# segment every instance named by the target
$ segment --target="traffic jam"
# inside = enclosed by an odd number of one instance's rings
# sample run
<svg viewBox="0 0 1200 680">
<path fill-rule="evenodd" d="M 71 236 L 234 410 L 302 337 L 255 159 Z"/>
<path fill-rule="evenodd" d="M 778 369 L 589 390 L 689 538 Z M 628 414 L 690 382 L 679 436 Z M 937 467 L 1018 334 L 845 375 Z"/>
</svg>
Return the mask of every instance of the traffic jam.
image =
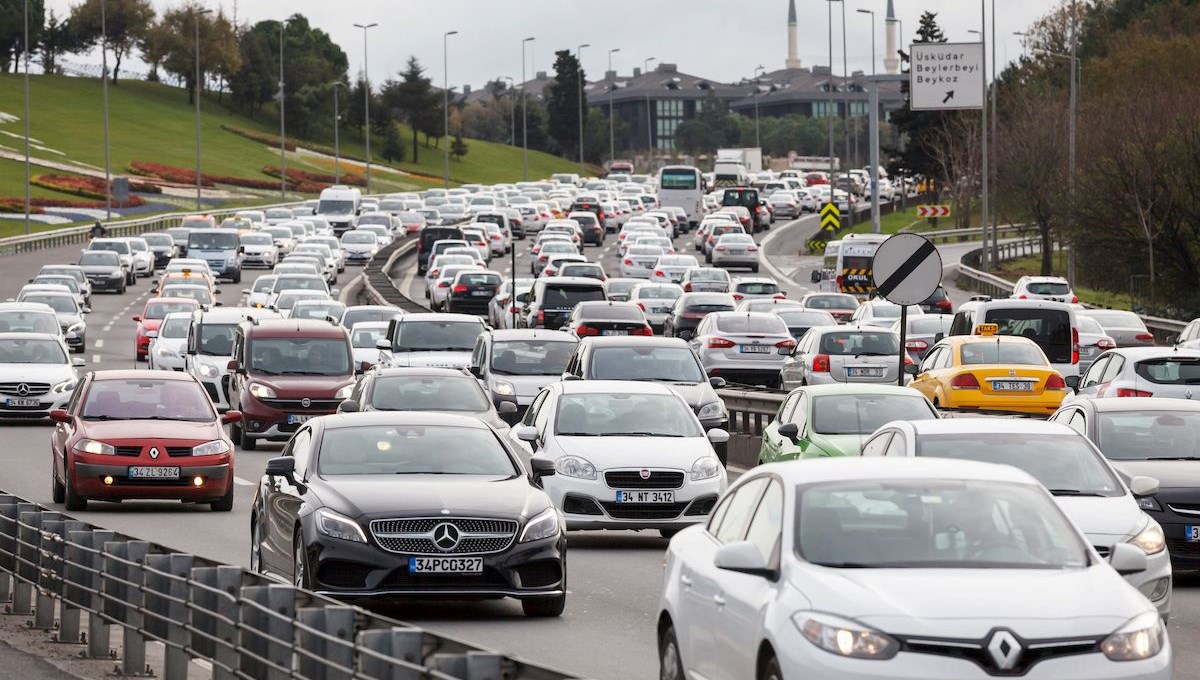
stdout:
<svg viewBox="0 0 1200 680">
<path fill-rule="evenodd" d="M 575 532 L 657 532 L 665 552 L 655 623 L 660 678 L 1170 678 L 1173 574 L 1200 568 L 1200 481 L 1200 319 L 1175 338 L 1157 338 L 1133 312 L 1083 307 L 1065 278 L 1023 277 L 1009 297 L 951 301 L 937 250 L 919 235 L 850 234 L 827 244 L 805 294 L 764 270 L 764 237 L 832 200 L 829 177 L 787 171 L 724 187 L 692 166 L 666 166 L 654 174 L 618 173 L 368 197 L 342 186 L 294 207 L 186 217 L 177 228 L 130 237 L 94 237 L 71 262 L 47 264 L 0 309 L 0 416 L 48 421 L 52 498 L 68 514 L 115 503 L 173 499 L 223 512 L 249 506 L 249 567 L 283 582 L 357 603 L 515 598 L 527 617 L 561 617 L 587 582 L 568 582 L 568 547 Z M 128 323 L 136 327 L 126 369 L 88 369 L 92 298 L 142 294 Z M 416 243 L 391 274 L 427 312 L 406 312 L 340 292 L 394 242 Z M 779 407 L 755 434 L 725 404 L 734 393 L 767 396 Z M 248 487 L 234 484 L 238 458 L 264 450 L 265 473 Z"/>
</svg>

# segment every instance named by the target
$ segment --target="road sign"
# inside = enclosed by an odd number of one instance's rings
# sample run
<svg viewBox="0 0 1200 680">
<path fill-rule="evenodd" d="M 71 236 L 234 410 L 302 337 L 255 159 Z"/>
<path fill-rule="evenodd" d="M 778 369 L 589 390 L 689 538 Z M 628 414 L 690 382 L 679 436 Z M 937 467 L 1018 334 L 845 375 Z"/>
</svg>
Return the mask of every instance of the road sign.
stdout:
<svg viewBox="0 0 1200 680">
<path fill-rule="evenodd" d="M 901 233 L 890 237 L 879 246 L 873 260 L 873 278 L 876 293 L 898 305 L 917 305 L 934 293 L 941 281 L 943 270 L 942 260 L 935 246 L 918 234 Z"/>
<path fill-rule="evenodd" d="M 835 231 L 840 228 L 840 211 L 838 207 L 835 203 L 830 202 L 825 204 L 820 211 L 821 217 L 821 229 L 829 231 Z"/>
<path fill-rule="evenodd" d="M 910 72 L 910 109 L 915 110 L 981 109 L 983 104 L 984 70 L 984 55 L 981 43 L 915 43 L 910 46 L 911 65 Z"/>
<path fill-rule="evenodd" d="M 919 218 L 944 218 L 950 216 L 951 210 L 949 205 L 919 205 L 916 210 L 916 216 Z"/>
</svg>

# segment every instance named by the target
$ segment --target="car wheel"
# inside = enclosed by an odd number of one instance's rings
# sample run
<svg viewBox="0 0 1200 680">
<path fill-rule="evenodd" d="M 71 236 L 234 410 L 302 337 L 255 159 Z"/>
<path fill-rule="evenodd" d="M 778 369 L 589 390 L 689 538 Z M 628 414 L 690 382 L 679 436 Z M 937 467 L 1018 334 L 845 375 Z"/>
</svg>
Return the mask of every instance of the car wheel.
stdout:
<svg viewBox="0 0 1200 680">
<path fill-rule="evenodd" d="M 783 680 L 783 675 L 778 661 L 772 654 L 762 665 L 762 669 L 759 675 L 759 680 Z"/>
<path fill-rule="evenodd" d="M 680 651 L 673 625 L 668 624 L 660 634 L 658 643 L 660 667 L 659 676 L 660 680 L 686 680 Z"/>
<path fill-rule="evenodd" d="M 123 281 L 120 287 L 117 291 L 117 294 L 121 295 L 125 294 L 127 286 L 128 285 L 124 282 Z"/>
<path fill-rule="evenodd" d="M 680 530 L 678 529 L 661 529 L 657 531 L 663 539 L 669 540 L 675 536 Z"/>
<path fill-rule="evenodd" d="M 256 449 L 257 445 L 257 440 L 247 435 L 244 430 L 239 429 L 241 433 L 240 442 L 241 448 L 245 451 L 252 451 Z"/>
<path fill-rule="evenodd" d="M 540 618 L 551 618 L 561 616 L 565 608 L 566 596 L 565 592 L 559 596 L 531 599 L 525 599 L 521 601 L 523 612 L 527 617 Z"/>
<path fill-rule="evenodd" d="M 240 284 L 242 278 L 240 269 L 231 279 L 232 283 L 236 284 Z"/>
<path fill-rule="evenodd" d="M 234 501 L 234 489 L 235 485 L 231 480 L 226 494 L 219 499 L 210 503 L 210 507 L 213 511 L 220 512 L 228 512 L 233 509 Z"/>
<path fill-rule="evenodd" d="M 88 503 L 87 499 L 79 495 L 75 490 L 71 477 L 68 459 L 64 463 L 65 471 L 64 494 L 64 505 L 66 510 L 70 512 L 76 512 L 86 510 Z"/>
<path fill-rule="evenodd" d="M 301 532 L 297 529 L 293 542 L 294 546 L 293 555 L 293 584 L 298 588 L 306 589 L 310 587 L 311 578 L 306 550 L 304 548 Z"/>
<path fill-rule="evenodd" d="M 66 491 L 65 486 L 58 476 L 55 464 L 57 456 L 55 454 L 52 459 L 52 502 L 58 504 L 64 503 Z"/>
</svg>

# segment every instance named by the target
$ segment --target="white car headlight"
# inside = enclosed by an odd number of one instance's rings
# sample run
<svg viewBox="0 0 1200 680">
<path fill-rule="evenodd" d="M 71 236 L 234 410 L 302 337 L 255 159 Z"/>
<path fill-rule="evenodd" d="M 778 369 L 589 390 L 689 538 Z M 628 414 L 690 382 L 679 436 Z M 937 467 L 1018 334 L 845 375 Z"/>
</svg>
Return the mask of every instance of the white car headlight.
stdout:
<svg viewBox="0 0 1200 680">
<path fill-rule="evenodd" d="M 82 321 L 76 323 L 71 325 L 66 329 L 68 333 L 78 333 L 84 331 L 86 327 L 86 323 Z"/>
<path fill-rule="evenodd" d="M 515 388 L 511 382 L 498 380 L 493 384 L 493 391 L 497 394 L 503 396 L 511 396 L 515 394 Z"/>
<path fill-rule="evenodd" d="M 215 366 L 211 364 L 201 363 L 197 363 L 197 370 L 202 378 L 216 378 L 219 374 L 219 369 Z"/>
<path fill-rule="evenodd" d="M 811 612 L 798 612 L 791 618 L 804 637 L 820 649 L 839 656 L 863 659 L 884 660 L 894 657 L 899 650 L 899 645 L 896 640 L 887 635 L 855 622 L 826 614 Z"/>
<path fill-rule="evenodd" d="M 70 379 L 56 384 L 52 389 L 52 393 L 61 394 L 73 391 L 77 383 L 75 379 Z"/>
<path fill-rule="evenodd" d="M 1148 555 L 1158 554 L 1166 549 L 1165 537 L 1160 525 L 1150 518 L 1145 527 L 1136 535 L 1128 541 L 1142 550 Z"/>
<path fill-rule="evenodd" d="M 252 396 L 258 399 L 272 399 L 277 397 L 276 392 L 271 388 L 265 385 L 258 383 L 251 383 L 249 387 L 249 391 Z"/>
<path fill-rule="evenodd" d="M 556 459 L 555 464 L 555 469 L 558 474 L 569 477 L 587 480 L 595 480 L 597 477 L 597 471 L 594 465 L 581 457 L 568 455 Z"/>
<path fill-rule="evenodd" d="M 723 402 L 717 401 L 705 405 L 699 409 L 697 416 L 701 418 L 722 415 L 724 412 Z"/>
<path fill-rule="evenodd" d="M 351 395 L 354 389 L 355 385 L 351 384 L 352 385 L 347 385 L 341 388 L 335 393 L 334 398 L 341 400 L 348 399 Z"/>
<path fill-rule="evenodd" d="M 111 445 L 98 441 L 90 439 L 81 439 L 75 443 L 74 448 L 77 451 L 90 454 L 115 455 L 115 448 Z"/>
<path fill-rule="evenodd" d="M 698 481 L 713 478 L 719 475 L 721 468 L 719 460 L 711 456 L 705 456 L 696 460 L 693 465 L 690 472 L 690 477 L 692 481 Z"/>
<path fill-rule="evenodd" d="M 178 354 L 174 351 L 165 346 L 157 346 L 155 352 L 158 356 L 166 358 L 178 358 Z M 200 371 L 203 373 L 203 370 Z"/>
<path fill-rule="evenodd" d="M 229 443 L 222 439 L 217 439 L 193 447 L 192 452 L 192 456 L 200 456 L 217 455 L 229 452 L 230 448 Z"/>
<path fill-rule="evenodd" d="M 1142 614 L 1132 619 L 1101 642 L 1101 650 L 1108 659 L 1115 661 L 1131 661 L 1148 659 L 1158 654 L 1163 649 L 1166 635 L 1162 621 L 1157 612 L 1151 611 Z"/>
<path fill-rule="evenodd" d="M 239 262 L 237 256 L 232 256 L 227 259 L 227 260 L 226 264 L 231 265 L 235 265 Z"/>
<path fill-rule="evenodd" d="M 553 505 L 527 522 L 519 538 L 520 543 L 550 538 L 558 535 L 560 531 L 560 520 L 556 509 Z"/>
<path fill-rule="evenodd" d="M 109 272 L 109 276 L 115 278 L 124 276 L 124 272 L 119 268 L 113 270 Z"/>
<path fill-rule="evenodd" d="M 320 508 L 314 514 L 317 529 L 321 533 L 331 537 L 349 541 L 367 543 L 366 538 L 360 526 L 352 520 L 326 508 Z"/>
</svg>

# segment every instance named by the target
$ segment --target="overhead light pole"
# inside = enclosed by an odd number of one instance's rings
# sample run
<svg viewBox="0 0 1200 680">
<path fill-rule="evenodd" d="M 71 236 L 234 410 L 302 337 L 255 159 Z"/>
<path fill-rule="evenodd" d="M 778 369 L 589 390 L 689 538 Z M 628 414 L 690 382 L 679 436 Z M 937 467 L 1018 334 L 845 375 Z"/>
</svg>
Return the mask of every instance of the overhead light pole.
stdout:
<svg viewBox="0 0 1200 680">
<path fill-rule="evenodd" d="M 378 26 L 378 23 L 364 24 L 352 24 L 357 28 L 362 28 L 364 37 L 363 46 L 364 65 L 363 70 L 364 110 L 365 169 L 366 193 L 371 194 L 371 164 L 370 141 L 370 92 L 368 62 L 368 48 L 367 33 L 368 29 Z"/>
<path fill-rule="evenodd" d="M 285 105 L 284 76 L 284 43 L 286 27 L 290 19 L 285 19 L 280 22 L 279 41 L 279 94 L 280 142 L 280 155 L 281 167 L 280 182 L 281 202 L 286 202 L 286 186 L 287 182 L 286 167 Z"/>
<path fill-rule="evenodd" d="M 338 93 L 338 88 L 346 86 L 340 81 L 333 81 L 334 107 L 334 124 L 335 158 L 335 184 L 340 184 L 340 136 L 339 132 L 340 124 L 340 119 Z"/>
<path fill-rule="evenodd" d="M 522 40 L 522 67 L 521 90 L 522 118 L 523 137 L 522 139 L 523 181 L 528 181 L 528 152 L 527 107 L 527 101 L 525 88 L 526 84 L 526 60 L 525 56 L 526 44 L 535 40 L 535 37 L 528 37 Z M 513 274 L 515 279 L 515 269 Z"/>
<path fill-rule="evenodd" d="M 760 149 L 762 148 L 760 136 L 759 115 L 759 76 L 761 72 L 765 72 L 765 66 L 759 65 L 754 70 L 753 87 L 754 103 L 755 117 L 754 115 L 755 127 L 756 147 Z"/>
<path fill-rule="evenodd" d="M 837 169 L 834 152 L 834 120 L 836 116 L 836 111 L 833 94 L 836 89 L 836 85 L 833 74 L 833 43 L 832 20 L 832 3 L 843 0 L 827 0 L 828 22 L 829 70 L 829 79 L 826 89 L 828 95 L 827 99 L 828 135 L 828 149 L 830 168 L 830 204 L 836 204 L 834 193 L 835 187 L 834 181 Z"/>
<path fill-rule="evenodd" d="M 1030 33 L 1021 31 L 1014 31 L 1013 35 L 1021 38 L 1022 50 L 1022 57 L 1027 56 L 1028 48 L 1028 40 L 1030 36 Z"/>
<path fill-rule="evenodd" d="M 875 36 L 876 32 L 875 25 L 875 14 L 874 10 L 870 10 L 860 8 L 855 11 L 858 13 L 865 14 L 870 16 L 871 36 L 871 53 L 872 75 L 877 75 L 876 60 L 876 47 Z"/>
<path fill-rule="evenodd" d="M 850 164 L 850 121 L 851 117 L 850 106 L 850 73 L 848 67 L 846 32 L 846 0 L 839 0 L 841 7 L 841 13 L 843 57 L 843 73 L 845 81 L 844 94 L 843 129 L 844 155 Z M 854 211 L 851 205 L 847 217 L 848 224 L 853 225 L 854 221 Z M 849 178 L 849 167 L 847 173 Z"/>
<path fill-rule="evenodd" d="M 652 124 L 651 101 L 649 95 L 649 86 L 646 87 L 646 111 L 648 148 L 647 146 L 648 164 L 649 168 L 652 172 L 654 155 L 653 144 L 653 133 Z M 650 62 L 655 61 L 657 57 L 651 57 L 644 60 L 643 74 L 648 76 Z"/>
<path fill-rule="evenodd" d="M 457 35 L 458 31 L 451 31 L 445 32 L 443 36 L 443 64 L 444 68 L 443 79 L 444 104 L 443 108 L 444 118 L 444 132 L 443 137 L 444 147 L 444 188 L 449 189 L 450 136 L 449 138 L 448 116 L 449 98 L 448 75 L 448 38 L 453 35 Z"/>
<path fill-rule="evenodd" d="M 24 145 L 25 157 L 24 208 L 24 226 L 26 235 L 30 235 L 30 223 L 31 203 L 30 188 L 31 184 L 30 169 L 30 100 L 29 77 L 29 0 L 24 0 L 23 7 L 24 36 L 22 44 L 24 55 L 24 78 L 23 82 L 24 96 Z"/>
<path fill-rule="evenodd" d="M 102 84 L 103 114 L 103 120 L 104 128 L 103 133 L 105 176 L 105 201 L 106 221 L 111 221 L 112 217 L 111 210 L 111 198 L 112 194 L 111 187 L 110 158 L 108 85 L 107 64 L 106 0 L 99 0 L 101 19 Z"/>
<path fill-rule="evenodd" d="M 497 80 L 507 80 L 509 84 L 510 112 L 510 137 L 509 146 L 515 146 L 515 113 L 516 103 L 514 78 L 507 76 L 502 76 Z"/>
<path fill-rule="evenodd" d="M 615 88 L 616 77 L 612 67 L 612 54 L 620 52 L 620 48 L 613 48 L 608 51 L 608 73 L 612 74 L 613 80 L 608 87 L 608 111 L 610 139 L 610 146 L 609 161 L 611 162 L 615 156 L 614 119 L 615 116 L 613 106 L 613 92 Z"/>
<path fill-rule="evenodd" d="M 196 208 L 197 212 L 202 211 L 201 192 L 202 183 L 201 176 L 201 146 L 200 85 L 201 81 L 199 28 L 200 16 L 212 13 L 213 9 L 194 9 L 194 32 L 195 66 L 193 93 L 195 112 L 195 174 Z"/>
<path fill-rule="evenodd" d="M 584 172 L 584 111 L 583 104 L 584 72 L 582 64 L 582 49 L 590 46 L 590 44 L 582 44 L 577 47 L 578 81 L 579 137 L 579 167 L 580 175 L 583 176 Z"/>
</svg>

